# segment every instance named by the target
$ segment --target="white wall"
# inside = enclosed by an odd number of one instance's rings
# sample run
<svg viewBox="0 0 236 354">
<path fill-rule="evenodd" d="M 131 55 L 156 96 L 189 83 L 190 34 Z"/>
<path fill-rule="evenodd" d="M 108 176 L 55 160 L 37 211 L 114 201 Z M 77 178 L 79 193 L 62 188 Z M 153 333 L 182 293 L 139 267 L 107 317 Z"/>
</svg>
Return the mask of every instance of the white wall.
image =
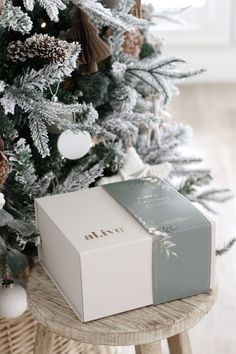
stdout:
<svg viewBox="0 0 236 354">
<path fill-rule="evenodd" d="M 151 32 L 165 38 L 167 50 L 167 54 L 178 56 L 187 60 L 191 67 L 196 68 L 206 68 L 207 72 L 200 76 L 187 81 L 189 82 L 236 82 L 236 0 L 206 0 L 206 7 L 202 8 L 195 8 L 188 10 L 184 16 L 186 23 L 185 25 L 169 24 L 158 24 Z"/>
</svg>

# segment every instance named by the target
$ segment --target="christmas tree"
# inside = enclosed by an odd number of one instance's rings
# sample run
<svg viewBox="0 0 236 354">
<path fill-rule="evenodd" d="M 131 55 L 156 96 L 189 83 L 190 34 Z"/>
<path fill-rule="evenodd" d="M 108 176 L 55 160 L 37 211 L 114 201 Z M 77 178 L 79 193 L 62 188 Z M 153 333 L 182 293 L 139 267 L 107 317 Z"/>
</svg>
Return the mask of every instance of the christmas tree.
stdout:
<svg viewBox="0 0 236 354">
<path fill-rule="evenodd" d="M 39 236 L 35 228 L 34 199 L 47 195 L 74 191 L 113 181 L 138 177 L 157 176 L 165 179 L 189 199 L 211 210 L 211 201 L 222 202 L 230 198 L 229 191 L 207 187 L 212 179 L 209 171 L 192 165 L 200 159 L 190 155 L 184 155 L 180 148 L 192 133 L 190 127 L 175 123 L 167 112 L 167 106 L 173 94 L 177 93 L 176 82 L 201 72 L 187 69 L 184 60 L 177 58 L 167 58 L 163 56 L 160 43 L 150 43 L 148 39 L 148 29 L 152 24 L 149 7 L 140 5 L 139 1 L 129 0 L 99 1 L 93 0 L 1 0 L 0 13 L 0 189 L 0 281 L 5 282 L 7 278 L 20 276 L 30 267 L 31 261 L 36 254 L 36 247 L 39 241 Z"/>
</svg>

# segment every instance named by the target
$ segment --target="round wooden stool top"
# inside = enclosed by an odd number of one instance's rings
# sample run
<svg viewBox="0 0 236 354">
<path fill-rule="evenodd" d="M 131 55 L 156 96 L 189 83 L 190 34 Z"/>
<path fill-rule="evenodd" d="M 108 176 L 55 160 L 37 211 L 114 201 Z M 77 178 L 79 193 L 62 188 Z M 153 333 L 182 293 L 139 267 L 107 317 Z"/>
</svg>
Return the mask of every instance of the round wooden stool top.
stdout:
<svg viewBox="0 0 236 354">
<path fill-rule="evenodd" d="M 183 332 L 196 325 L 206 313 L 210 310 L 216 299 L 216 289 L 207 293 L 155 306 L 150 306 L 115 315 L 94 321 L 83 323 L 76 316 L 47 275 L 39 264 L 34 267 L 28 285 L 28 298 L 29 308 L 36 320 L 50 331 L 58 335 L 76 340 L 83 343 L 88 343 L 98 345 L 109 345 L 114 346 L 137 345 L 157 341 L 171 337 Z"/>
</svg>

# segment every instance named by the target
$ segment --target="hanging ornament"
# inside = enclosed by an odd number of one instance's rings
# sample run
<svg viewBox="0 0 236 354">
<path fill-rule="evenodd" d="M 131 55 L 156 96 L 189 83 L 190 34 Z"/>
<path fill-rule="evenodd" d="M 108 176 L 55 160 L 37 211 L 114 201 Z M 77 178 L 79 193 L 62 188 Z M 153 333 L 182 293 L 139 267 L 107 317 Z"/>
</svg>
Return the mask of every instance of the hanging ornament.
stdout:
<svg viewBox="0 0 236 354">
<path fill-rule="evenodd" d="M 58 149 L 61 155 L 66 158 L 70 160 L 75 160 L 80 158 L 87 154 L 91 147 L 92 143 L 91 137 L 89 133 L 87 131 L 81 132 L 83 131 L 75 132 L 74 132 L 70 130 L 67 130 L 62 133 L 59 135 L 57 146 L 58 144 Z"/>
<path fill-rule="evenodd" d="M 0 318 L 14 318 L 19 316 L 23 314 L 27 308 L 27 298 L 25 289 L 20 285 L 13 282 L 14 281 L 7 280 L 3 282 L 3 283 L 0 287 Z"/>
<path fill-rule="evenodd" d="M 127 148 L 125 161 L 123 166 L 116 175 L 109 177 L 103 177 L 99 182 L 101 185 L 126 180 L 151 176 L 155 176 L 161 178 L 165 178 L 169 175 L 172 170 L 172 166 L 170 163 L 166 162 L 154 165 L 150 165 L 143 162 L 136 150 L 133 146 Z"/>
<path fill-rule="evenodd" d="M 0 137 L 0 187 L 4 184 L 8 176 L 9 172 L 9 163 L 7 158 L 5 154 L 4 153 L 4 142 Z"/>
<path fill-rule="evenodd" d="M 58 128 L 56 124 L 49 125 L 48 123 L 47 128 L 48 132 L 51 134 L 57 135 L 63 132 L 62 131 L 62 130 Z M 59 90 L 60 82 L 60 80 L 57 85 L 57 87 L 55 93 L 53 93 L 52 89 L 49 83 L 48 82 L 48 87 L 50 92 L 52 96 L 52 102 L 56 103 L 58 102 L 58 98 L 57 95 Z M 59 117 L 60 118 L 69 122 L 72 123 L 74 122 L 75 118 L 73 113 L 68 113 L 66 114 L 60 114 Z"/>
<path fill-rule="evenodd" d="M 58 135 L 58 134 L 62 133 L 62 130 L 57 127 L 56 124 L 51 124 L 53 125 L 47 125 L 47 129 L 50 134 Z M 73 123 L 75 119 L 74 118 L 74 114 L 72 113 L 68 113 L 66 114 L 60 114 L 59 117 L 63 120 L 65 120 L 71 123 Z M 58 97 L 55 95 L 52 96 L 52 101 L 56 103 L 57 101 L 58 103 Z"/>
<path fill-rule="evenodd" d="M 99 37 L 99 33 L 96 27 L 91 23 L 88 15 L 84 11 L 79 8 L 78 7 L 72 19 L 72 25 L 67 34 L 65 38 L 69 41 L 73 41 L 81 43 L 81 51 L 78 62 L 80 65 L 81 72 L 85 73 L 87 72 L 92 73 L 97 71 L 98 69 L 97 63 L 103 60 L 111 55 L 111 50 L 107 43 L 106 43 Z"/>
</svg>

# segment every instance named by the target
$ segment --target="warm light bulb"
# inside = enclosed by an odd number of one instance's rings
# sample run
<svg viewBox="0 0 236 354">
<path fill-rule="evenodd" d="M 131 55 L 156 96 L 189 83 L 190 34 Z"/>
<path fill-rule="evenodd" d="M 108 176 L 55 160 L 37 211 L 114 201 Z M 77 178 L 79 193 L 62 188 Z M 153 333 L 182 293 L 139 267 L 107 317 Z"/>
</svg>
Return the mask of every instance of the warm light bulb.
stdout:
<svg viewBox="0 0 236 354">
<path fill-rule="evenodd" d="M 41 24 L 41 28 L 45 28 L 47 25 L 47 23 L 46 22 L 42 22 Z"/>
</svg>

